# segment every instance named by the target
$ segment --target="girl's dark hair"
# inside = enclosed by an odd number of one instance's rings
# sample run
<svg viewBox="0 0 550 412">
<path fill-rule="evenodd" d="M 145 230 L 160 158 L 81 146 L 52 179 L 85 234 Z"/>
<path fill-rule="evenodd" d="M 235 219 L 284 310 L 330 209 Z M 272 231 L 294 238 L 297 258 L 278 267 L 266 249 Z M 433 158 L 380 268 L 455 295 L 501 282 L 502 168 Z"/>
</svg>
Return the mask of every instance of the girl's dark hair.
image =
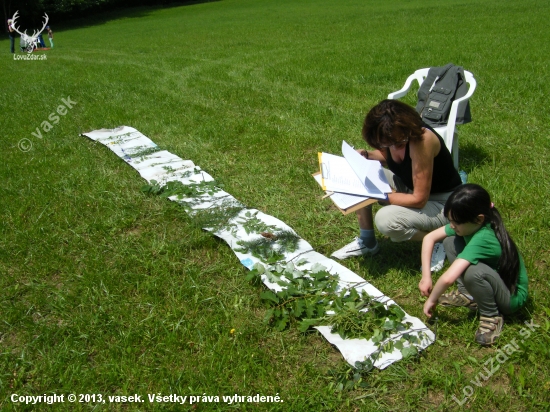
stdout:
<svg viewBox="0 0 550 412">
<path fill-rule="evenodd" d="M 365 118 L 362 130 L 363 139 L 372 147 L 380 149 L 382 144 L 387 144 L 398 143 L 392 133 L 396 128 L 400 129 L 403 134 L 404 138 L 410 141 L 417 141 L 422 139 L 422 134 L 423 122 L 416 110 L 410 106 L 397 100 L 388 99 L 382 101 L 371 109 Z"/>
<path fill-rule="evenodd" d="M 458 187 L 447 200 L 444 209 L 444 214 L 458 224 L 469 223 L 476 223 L 478 216 L 482 214 L 485 218 L 485 222 L 490 222 L 492 228 L 502 248 L 502 252 L 498 264 L 498 273 L 512 294 L 514 294 L 520 268 L 520 262 L 517 247 L 509 235 L 505 228 L 500 215 L 498 211 L 491 201 L 489 193 L 482 187 L 476 184 L 465 184 Z"/>
</svg>

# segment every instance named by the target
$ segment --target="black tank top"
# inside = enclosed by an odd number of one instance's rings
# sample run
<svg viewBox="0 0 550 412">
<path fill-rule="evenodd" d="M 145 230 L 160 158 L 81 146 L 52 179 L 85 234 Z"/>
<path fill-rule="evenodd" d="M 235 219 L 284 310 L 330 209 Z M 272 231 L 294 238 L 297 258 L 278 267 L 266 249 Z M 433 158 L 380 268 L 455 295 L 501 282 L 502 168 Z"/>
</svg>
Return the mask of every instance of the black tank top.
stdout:
<svg viewBox="0 0 550 412">
<path fill-rule="evenodd" d="M 434 159 L 431 188 L 430 193 L 443 193 L 452 191 L 461 184 L 461 180 L 457 170 L 454 168 L 453 159 L 442 138 L 435 130 L 424 123 L 423 127 L 433 132 L 439 140 L 441 148 L 438 154 Z M 392 158 L 389 148 L 387 148 L 387 164 L 389 169 L 402 180 L 402 181 L 412 192 L 414 189 L 412 175 L 412 162 L 410 155 L 409 143 L 407 143 L 405 155 L 403 161 L 398 164 Z"/>
</svg>

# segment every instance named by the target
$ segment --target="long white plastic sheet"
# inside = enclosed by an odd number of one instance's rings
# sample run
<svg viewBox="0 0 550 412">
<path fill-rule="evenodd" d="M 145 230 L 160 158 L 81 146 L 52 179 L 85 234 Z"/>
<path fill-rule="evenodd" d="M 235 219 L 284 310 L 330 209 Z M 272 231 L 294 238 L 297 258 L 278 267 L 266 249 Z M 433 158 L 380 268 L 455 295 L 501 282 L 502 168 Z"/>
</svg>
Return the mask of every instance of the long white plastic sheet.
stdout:
<svg viewBox="0 0 550 412">
<path fill-rule="evenodd" d="M 161 186 L 171 181 L 179 181 L 185 184 L 214 181 L 213 177 L 203 171 L 190 160 L 186 160 L 166 151 L 154 151 L 159 148 L 154 142 L 132 127 L 122 126 L 114 129 L 102 129 L 85 133 L 83 135 L 106 146 L 135 169 L 146 180 L 151 184 L 154 179 Z M 341 288 L 354 288 L 359 291 L 364 290 L 379 301 L 388 304 L 396 303 L 362 278 L 337 262 L 315 251 L 307 241 L 300 239 L 297 250 L 284 254 L 286 262 L 307 261 L 300 269 L 309 269 L 316 264 L 322 264 L 331 274 L 338 274 Z M 251 240 L 259 236 L 256 234 L 248 234 L 239 222 L 243 222 L 245 213 L 252 214 L 266 224 L 275 226 L 279 230 L 289 230 L 295 233 L 288 225 L 276 218 L 254 209 L 245 208 L 232 220 L 233 230 L 223 230 L 213 233 L 229 245 L 241 263 L 249 269 L 261 261 L 250 254 L 241 252 L 237 242 Z M 379 348 L 371 340 L 361 339 L 343 339 L 337 334 L 331 333 L 331 328 L 327 326 L 315 327 L 331 344 L 335 345 L 350 365 L 355 366 L 356 361 L 362 362 Z M 190 213 L 220 204 L 229 204 L 242 205 L 228 193 L 219 190 L 212 195 L 203 195 L 198 199 L 179 199 L 175 196 L 169 197 L 170 200 L 185 204 Z M 406 314 L 404 322 L 411 322 L 410 329 L 404 333 L 416 334 L 421 341 L 418 349 L 424 349 L 436 340 L 434 334 L 417 318 Z M 373 366 L 383 369 L 403 357 L 401 352 L 396 349 L 380 354 Z M 270 289 L 276 291 L 281 290 L 281 286 L 270 282 L 263 276 L 264 284 Z"/>
</svg>

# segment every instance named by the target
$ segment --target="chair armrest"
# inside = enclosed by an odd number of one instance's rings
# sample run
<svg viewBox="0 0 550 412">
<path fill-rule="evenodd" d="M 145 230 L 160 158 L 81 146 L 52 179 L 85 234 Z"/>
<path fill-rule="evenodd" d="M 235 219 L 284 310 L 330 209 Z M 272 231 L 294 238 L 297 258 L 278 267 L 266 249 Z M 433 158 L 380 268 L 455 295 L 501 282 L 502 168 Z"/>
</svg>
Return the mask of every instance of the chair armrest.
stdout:
<svg viewBox="0 0 550 412">
<path fill-rule="evenodd" d="M 388 99 L 397 99 L 402 97 L 406 95 L 415 79 L 418 82 L 419 86 L 421 85 L 428 74 L 430 68 L 423 68 L 416 71 L 408 77 L 403 88 L 399 90 L 388 95 Z"/>
<path fill-rule="evenodd" d="M 391 93 L 388 95 L 388 99 L 398 99 L 406 95 L 410 88 L 414 80 L 418 80 L 417 79 L 414 73 L 407 78 L 407 79 L 402 89 L 399 90 Z"/>
</svg>

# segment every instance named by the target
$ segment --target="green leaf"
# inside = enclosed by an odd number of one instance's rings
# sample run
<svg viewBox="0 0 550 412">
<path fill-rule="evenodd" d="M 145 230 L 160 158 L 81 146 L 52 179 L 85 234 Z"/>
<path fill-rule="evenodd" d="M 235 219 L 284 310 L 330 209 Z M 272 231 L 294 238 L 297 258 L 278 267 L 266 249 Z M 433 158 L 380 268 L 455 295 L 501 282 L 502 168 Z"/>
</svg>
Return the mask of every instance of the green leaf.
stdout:
<svg viewBox="0 0 550 412">
<path fill-rule="evenodd" d="M 392 320 L 388 320 L 384 323 L 383 328 L 384 330 L 391 331 L 395 329 L 396 327 L 396 322 Z"/>
<path fill-rule="evenodd" d="M 266 269 L 265 266 L 258 262 L 254 264 L 253 269 L 257 270 L 260 275 L 264 273 L 265 273 Z"/>
<path fill-rule="evenodd" d="M 253 281 L 259 276 L 257 272 L 255 271 L 251 271 L 246 275 L 245 280 L 251 282 L 249 281 Z"/>
<path fill-rule="evenodd" d="M 275 277 L 270 271 L 266 271 L 265 274 L 264 274 L 268 282 L 272 283 L 276 283 L 276 281 L 277 281 Z M 278 277 L 277 279 L 279 279 Z"/>
<path fill-rule="evenodd" d="M 348 297 L 353 300 L 359 300 L 359 295 L 356 289 L 349 289 L 349 293 Z"/>
<path fill-rule="evenodd" d="M 300 332 L 305 332 L 310 328 L 319 324 L 320 320 L 321 319 L 303 319 L 299 324 L 299 328 Z"/>
<path fill-rule="evenodd" d="M 264 320 L 263 318 L 264 323 L 269 323 L 269 322 L 273 316 L 273 309 L 268 309 L 270 310 L 267 310 L 264 316 Z"/>
<path fill-rule="evenodd" d="M 295 270 L 292 272 L 292 276 L 294 279 L 298 279 L 303 277 L 304 275 L 303 271 Z"/>
<path fill-rule="evenodd" d="M 268 271 L 266 271 L 266 274 L 265 274 L 268 281 L 272 283 L 276 283 L 282 285 L 284 285 L 288 282 L 283 281 L 283 280 L 281 277 L 277 276 L 272 273 Z"/>
<path fill-rule="evenodd" d="M 404 359 L 414 356 L 418 354 L 418 349 L 414 346 L 410 345 L 412 346 L 404 347 L 401 351 L 401 353 Z"/>
<path fill-rule="evenodd" d="M 284 256 L 280 254 L 274 253 L 272 253 L 274 254 L 267 259 L 267 263 L 275 263 L 281 260 Z"/>
<path fill-rule="evenodd" d="M 287 326 L 288 320 L 288 316 L 284 316 L 284 317 L 278 320 L 275 325 L 275 328 L 279 330 L 280 331 L 284 330 Z"/>
<path fill-rule="evenodd" d="M 371 358 L 368 358 L 361 362 L 359 361 L 355 362 L 355 368 L 363 372 L 368 372 L 372 370 L 374 366 L 373 362 Z"/>
<path fill-rule="evenodd" d="M 325 271 L 326 269 L 326 267 L 318 263 L 314 263 L 316 264 L 312 265 L 311 269 L 310 269 L 312 273 L 316 273 L 321 271 Z"/>
<path fill-rule="evenodd" d="M 319 317 L 324 317 L 326 314 L 326 307 L 323 305 L 316 305 L 315 307 L 317 308 L 316 313 L 317 311 L 316 316 Z"/>
<path fill-rule="evenodd" d="M 377 344 L 383 340 L 383 336 L 380 330 L 378 329 L 374 329 L 373 334 L 371 340 L 372 338 L 373 343 Z"/>
<path fill-rule="evenodd" d="M 297 299 L 298 300 L 294 301 L 294 316 L 297 318 L 301 317 L 302 313 L 303 313 L 305 308 L 305 304 L 303 300 Z"/>
<path fill-rule="evenodd" d="M 315 314 L 315 306 L 312 302 L 308 301 L 305 301 L 305 303 L 306 315 L 310 318 L 312 318 Z"/>
<path fill-rule="evenodd" d="M 273 302 L 276 304 L 280 303 L 279 302 L 279 299 L 276 294 L 269 290 L 265 291 L 264 291 L 260 294 L 260 298 L 263 300 L 268 300 Z"/>
<path fill-rule="evenodd" d="M 405 312 L 397 305 L 392 305 L 389 307 L 389 311 L 396 316 L 396 320 L 402 320 L 405 316 Z"/>
</svg>

